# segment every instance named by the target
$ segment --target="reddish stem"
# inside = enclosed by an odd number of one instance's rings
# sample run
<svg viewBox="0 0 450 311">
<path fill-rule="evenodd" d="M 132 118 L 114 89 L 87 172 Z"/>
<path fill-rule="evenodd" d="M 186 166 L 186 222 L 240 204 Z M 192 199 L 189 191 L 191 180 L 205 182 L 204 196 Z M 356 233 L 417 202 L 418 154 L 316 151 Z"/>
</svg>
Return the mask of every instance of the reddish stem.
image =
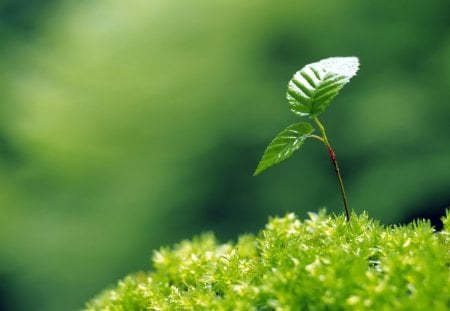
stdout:
<svg viewBox="0 0 450 311">
<path fill-rule="evenodd" d="M 330 158 L 333 164 L 338 180 L 340 188 L 340 190 L 344 204 L 346 219 L 348 222 L 350 219 L 350 215 L 348 205 L 348 203 L 342 179 L 340 172 L 340 169 L 337 161 L 335 153 L 330 144 L 326 144 Z"/>
</svg>

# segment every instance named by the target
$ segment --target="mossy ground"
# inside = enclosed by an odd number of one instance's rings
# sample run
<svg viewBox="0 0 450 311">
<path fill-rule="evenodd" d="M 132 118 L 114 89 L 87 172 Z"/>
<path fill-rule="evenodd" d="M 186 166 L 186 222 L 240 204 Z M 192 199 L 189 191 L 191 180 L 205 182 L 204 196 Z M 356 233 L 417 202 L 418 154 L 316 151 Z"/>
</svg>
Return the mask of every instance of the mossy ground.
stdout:
<svg viewBox="0 0 450 311">
<path fill-rule="evenodd" d="M 155 252 L 153 258 L 153 271 L 131 275 L 120 281 L 116 287 L 105 291 L 86 305 L 86 310 L 296 310 L 450 310 L 450 213 L 443 219 L 444 229 L 440 232 L 435 232 L 428 222 L 418 222 L 405 226 L 383 226 L 364 215 L 354 215 L 348 224 L 343 216 L 331 216 L 323 211 L 318 214 L 311 214 L 309 219 L 301 221 L 293 213 L 281 218 L 273 218 L 257 236 L 242 235 L 236 243 L 219 244 L 212 234 L 206 234 L 182 242 L 171 248 L 163 248 Z"/>
</svg>

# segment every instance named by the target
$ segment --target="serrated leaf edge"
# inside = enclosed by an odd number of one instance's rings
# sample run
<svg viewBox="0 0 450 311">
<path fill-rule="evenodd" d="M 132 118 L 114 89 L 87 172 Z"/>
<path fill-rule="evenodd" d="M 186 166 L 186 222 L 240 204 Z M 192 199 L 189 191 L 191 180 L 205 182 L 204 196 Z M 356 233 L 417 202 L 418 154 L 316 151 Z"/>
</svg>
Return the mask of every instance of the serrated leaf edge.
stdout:
<svg viewBox="0 0 450 311">
<path fill-rule="evenodd" d="M 359 58 L 353 57 L 334 57 L 325 59 L 306 65 L 295 73 L 289 82 L 286 96 L 292 112 L 300 116 L 314 117 L 323 112 L 334 98 L 349 81 L 352 77 L 356 75 L 359 68 Z"/>
</svg>

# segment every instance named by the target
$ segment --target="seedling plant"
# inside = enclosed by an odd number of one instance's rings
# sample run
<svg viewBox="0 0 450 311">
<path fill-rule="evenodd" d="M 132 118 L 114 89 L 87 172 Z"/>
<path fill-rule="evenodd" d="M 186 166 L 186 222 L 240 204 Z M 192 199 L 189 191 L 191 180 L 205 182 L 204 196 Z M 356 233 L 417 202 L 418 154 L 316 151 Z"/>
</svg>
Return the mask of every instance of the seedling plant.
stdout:
<svg viewBox="0 0 450 311">
<path fill-rule="evenodd" d="M 321 122 L 318 117 L 328 106 L 333 99 L 358 71 L 359 65 L 359 61 L 357 57 L 332 57 L 307 65 L 294 74 L 288 85 L 287 98 L 291 111 L 301 117 L 308 117 L 314 122 L 320 131 L 320 135 L 312 134 L 315 130 L 311 124 L 307 122 L 300 122 L 291 125 L 277 135 L 267 147 L 255 171 L 254 175 L 258 175 L 263 171 L 272 166 L 279 163 L 288 158 L 303 145 L 304 141 L 308 138 L 313 138 L 322 142 L 327 149 L 336 174 L 342 198 L 347 222 L 350 220 L 350 213 L 348 205 L 348 201 L 336 155 L 327 136 L 324 125 Z"/>
<path fill-rule="evenodd" d="M 338 57 L 323 60 L 306 66 L 294 75 L 288 86 L 287 98 L 292 111 L 301 117 L 308 117 L 319 130 L 319 135 L 313 134 L 315 130 L 309 121 L 292 124 L 276 136 L 266 149 L 255 171 L 255 175 L 286 159 L 302 146 L 306 138 L 313 138 L 323 143 L 327 149 L 337 177 L 345 209 L 345 216 L 330 216 L 324 211 L 309 214 L 309 219 L 302 221 L 293 214 L 271 219 L 264 229 L 257 236 L 243 235 L 234 243 L 219 244 L 212 234 L 206 234 L 154 252 L 153 261 L 153 271 L 132 274 L 120 281 L 116 287 L 106 290 L 86 304 L 85 311 L 168 310 L 235 310 L 240 311 L 281 310 L 449 310 L 450 302 L 450 210 L 443 219 L 444 229 L 436 233 L 429 222 L 421 221 L 405 226 L 385 227 L 370 219 L 365 212 L 360 215 L 353 214 L 351 219 L 339 166 L 324 127 L 318 117 L 342 88 L 356 74 L 359 65 L 357 57 Z"/>
</svg>

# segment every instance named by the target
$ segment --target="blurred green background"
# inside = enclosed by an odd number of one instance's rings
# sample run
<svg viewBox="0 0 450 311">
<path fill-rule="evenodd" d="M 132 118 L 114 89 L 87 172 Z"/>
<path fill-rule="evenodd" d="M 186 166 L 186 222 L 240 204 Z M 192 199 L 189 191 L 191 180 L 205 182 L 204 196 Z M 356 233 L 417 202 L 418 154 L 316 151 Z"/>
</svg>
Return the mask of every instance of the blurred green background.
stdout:
<svg viewBox="0 0 450 311">
<path fill-rule="evenodd" d="M 357 77 L 343 90 L 322 117 L 341 164 L 351 207 L 358 212 L 365 210 L 384 223 L 405 223 L 416 217 L 439 217 L 450 203 L 450 2 L 445 0 L 417 1 L 254 1 L 96 0 L 90 1 L 0 0 L 0 310 L 77 310 L 85 301 L 129 272 L 148 269 L 151 250 L 212 229 L 223 242 L 245 232 L 257 232 L 271 216 L 293 211 L 302 217 L 325 206 L 329 211 L 341 213 L 342 206 L 332 166 L 322 145 L 310 140 L 304 149 L 289 160 L 255 178 L 251 175 L 264 149 L 273 136 L 298 118 L 289 111 L 285 95 L 287 84 L 293 73 L 307 63 L 331 56 L 360 56 L 361 68 Z"/>
</svg>

